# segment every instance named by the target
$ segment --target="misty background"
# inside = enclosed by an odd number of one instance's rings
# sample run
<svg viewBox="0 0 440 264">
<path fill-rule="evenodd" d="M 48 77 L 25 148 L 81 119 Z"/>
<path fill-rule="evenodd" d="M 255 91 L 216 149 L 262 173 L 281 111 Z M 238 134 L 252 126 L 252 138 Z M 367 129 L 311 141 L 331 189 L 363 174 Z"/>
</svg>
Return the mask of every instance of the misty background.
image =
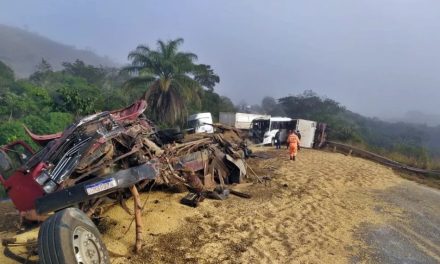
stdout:
<svg viewBox="0 0 440 264">
<path fill-rule="evenodd" d="M 0 24 L 15 26 L 65 44 L 106 56 L 117 65 L 127 65 L 127 54 L 142 42 L 153 47 L 157 39 L 173 39 L 180 37 L 186 39 L 182 49 L 197 53 L 199 61 L 210 64 L 222 80 L 216 87 L 217 92 L 229 97 L 235 102 L 260 103 L 262 98 L 267 95 L 277 98 L 300 93 L 305 90 L 311 90 L 340 102 L 352 111 L 387 120 L 415 119 L 408 122 L 430 122 L 434 125 L 440 124 L 440 114 L 438 110 L 440 57 L 438 50 L 440 46 L 440 2 L 433 0 L 346 0 L 272 1 L 127 1 L 58 1 L 54 0 L 28 1 L 0 0 Z"/>
</svg>

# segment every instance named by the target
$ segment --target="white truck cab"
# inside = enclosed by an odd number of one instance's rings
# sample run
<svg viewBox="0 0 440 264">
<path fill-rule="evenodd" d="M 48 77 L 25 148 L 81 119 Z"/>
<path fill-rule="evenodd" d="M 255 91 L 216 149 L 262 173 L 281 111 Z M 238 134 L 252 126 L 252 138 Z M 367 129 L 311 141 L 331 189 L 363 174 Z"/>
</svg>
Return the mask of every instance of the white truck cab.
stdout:
<svg viewBox="0 0 440 264">
<path fill-rule="evenodd" d="M 194 114 L 188 117 L 187 121 L 188 123 L 188 128 L 194 130 L 194 133 L 213 133 L 214 131 L 214 127 L 209 124 L 213 124 L 213 121 L 211 113 L 207 112 L 208 113 L 200 113 Z"/>
</svg>

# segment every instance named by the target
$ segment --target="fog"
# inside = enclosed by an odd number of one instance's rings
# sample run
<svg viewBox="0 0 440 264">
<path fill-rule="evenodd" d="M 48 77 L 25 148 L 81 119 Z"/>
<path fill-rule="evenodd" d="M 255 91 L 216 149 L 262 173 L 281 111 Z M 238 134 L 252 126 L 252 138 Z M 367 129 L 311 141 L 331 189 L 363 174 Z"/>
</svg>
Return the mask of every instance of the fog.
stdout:
<svg viewBox="0 0 440 264">
<path fill-rule="evenodd" d="M 154 46 L 157 39 L 168 39 L 183 37 L 185 41 L 182 49 L 198 54 L 200 63 L 210 64 L 220 76 L 222 82 L 215 88 L 219 93 L 228 96 L 235 102 L 243 100 L 249 103 L 259 103 L 266 94 L 277 98 L 311 89 L 320 94 L 339 101 L 349 109 L 365 115 L 386 118 L 402 116 L 408 111 L 418 111 L 430 114 L 440 114 L 437 108 L 440 97 L 440 51 L 440 0 L 364 0 L 250 1 L 163 1 L 87 1 L 83 0 L 69 1 L 32 1 L 0 0 L 0 23 L 24 28 L 63 43 L 92 50 L 101 55 L 105 55 L 122 64 L 127 64 L 127 53 L 141 43 Z"/>
</svg>

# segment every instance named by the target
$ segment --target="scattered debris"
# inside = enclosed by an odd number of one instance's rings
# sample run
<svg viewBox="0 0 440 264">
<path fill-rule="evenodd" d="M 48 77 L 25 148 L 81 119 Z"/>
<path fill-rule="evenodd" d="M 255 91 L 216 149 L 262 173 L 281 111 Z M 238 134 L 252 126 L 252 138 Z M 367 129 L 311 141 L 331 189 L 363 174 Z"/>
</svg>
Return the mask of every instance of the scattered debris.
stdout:
<svg viewBox="0 0 440 264">
<path fill-rule="evenodd" d="M 250 194 L 248 194 L 241 192 L 231 189 L 230 188 L 230 193 L 239 197 L 249 199 L 252 197 Z"/>
<path fill-rule="evenodd" d="M 191 207 L 197 207 L 200 201 L 201 202 L 203 200 L 203 196 L 200 195 L 196 193 L 188 193 L 186 196 L 181 199 L 181 203 L 187 205 Z"/>
<path fill-rule="evenodd" d="M 184 136 L 180 131 L 171 129 L 159 131 L 142 115 L 148 104 L 143 100 L 139 100 L 127 108 L 110 112 L 104 112 L 85 117 L 67 128 L 64 132 L 51 135 L 36 135 L 26 128 L 30 137 L 44 148 L 33 155 L 31 148 L 23 142 L 16 142 L 0 148 L 0 173 L 9 178 L 0 177 L 0 181 L 6 188 L 11 199 L 23 218 L 36 221 L 45 221 L 49 213 L 71 207 L 77 207 L 89 217 L 97 218 L 111 206 L 119 204 L 134 218 L 136 229 L 135 252 L 142 248 L 142 224 L 141 213 L 147 203 L 141 204 L 138 191 L 151 190 L 153 185 L 184 186 L 191 192 L 182 199 L 182 203 L 195 207 L 205 198 L 224 200 L 230 193 L 243 198 L 250 198 L 250 195 L 226 188 L 229 184 L 241 183 L 247 175 L 248 168 L 260 183 L 266 182 L 271 179 L 258 176 L 246 163 L 244 159 L 251 153 L 237 129 L 221 125 L 213 125 L 218 132 L 210 134 L 193 134 Z M 130 196 L 134 197 L 134 209 L 130 210 L 124 203 Z M 26 152 L 16 153 L 18 148 L 23 148 Z"/>
</svg>

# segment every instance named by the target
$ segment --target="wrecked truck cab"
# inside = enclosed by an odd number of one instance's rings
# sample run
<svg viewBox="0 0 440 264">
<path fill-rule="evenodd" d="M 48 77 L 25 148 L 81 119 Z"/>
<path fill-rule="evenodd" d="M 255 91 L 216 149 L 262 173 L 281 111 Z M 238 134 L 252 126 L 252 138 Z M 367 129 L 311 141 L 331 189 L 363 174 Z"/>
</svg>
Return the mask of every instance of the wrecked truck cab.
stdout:
<svg viewBox="0 0 440 264">
<path fill-rule="evenodd" d="M 126 108 L 108 112 L 103 112 L 85 117 L 70 126 L 63 132 L 50 135 L 35 135 L 29 129 L 25 128 L 31 138 L 37 143 L 43 146 L 41 150 L 34 154 L 33 150 L 24 142 L 15 142 L 2 147 L 0 180 L 17 209 L 21 212 L 35 210 L 36 200 L 46 195 L 73 186 L 77 182 L 85 181 L 94 176 L 111 174 L 111 171 L 100 170 L 92 167 L 98 163 L 103 167 L 107 166 L 112 160 L 115 150 L 111 141 L 127 132 L 126 137 L 135 136 L 132 127 L 126 128 L 127 124 L 134 123 L 149 131 L 151 127 L 148 121 L 139 117 L 146 108 L 146 103 L 143 99 L 138 101 Z M 67 181 L 71 176 L 75 178 L 75 181 Z"/>
<path fill-rule="evenodd" d="M 118 200 L 122 200 L 128 189 L 137 194 L 136 185 L 154 180 L 158 174 L 156 158 L 144 144 L 153 130 L 152 126 L 142 115 L 146 107 L 145 100 L 140 100 L 128 107 L 117 111 L 99 113 L 85 117 L 71 125 L 61 133 L 49 135 L 37 135 L 26 129 L 31 138 L 44 147 L 35 154 L 22 152 L 18 155 L 18 151 L 12 148 L 21 144 L 10 144 L 1 148 L 0 157 L 1 174 L 0 181 L 5 187 L 8 195 L 20 213 L 20 217 L 33 221 L 43 222 L 39 232 L 38 243 L 38 250 L 41 263 L 109 263 L 108 253 L 93 222 L 89 218 L 97 217 L 100 213 L 94 214 L 96 209 L 102 202 L 113 203 Z M 23 144 L 24 150 L 29 149 Z M 55 214 L 50 216 L 51 211 Z"/>
<path fill-rule="evenodd" d="M 12 201 L 17 209 L 22 212 L 30 210 L 34 208 L 34 202 L 36 198 L 43 195 L 43 190 L 35 181 L 35 175 L 25 170 L 23 167 L 29 160 L 34 153 L 31 147 L 22 141 L 17 141 L 1 147 L 0 148 L 0 180 L 6 191 L 9 197 Z"/>
</svg>

